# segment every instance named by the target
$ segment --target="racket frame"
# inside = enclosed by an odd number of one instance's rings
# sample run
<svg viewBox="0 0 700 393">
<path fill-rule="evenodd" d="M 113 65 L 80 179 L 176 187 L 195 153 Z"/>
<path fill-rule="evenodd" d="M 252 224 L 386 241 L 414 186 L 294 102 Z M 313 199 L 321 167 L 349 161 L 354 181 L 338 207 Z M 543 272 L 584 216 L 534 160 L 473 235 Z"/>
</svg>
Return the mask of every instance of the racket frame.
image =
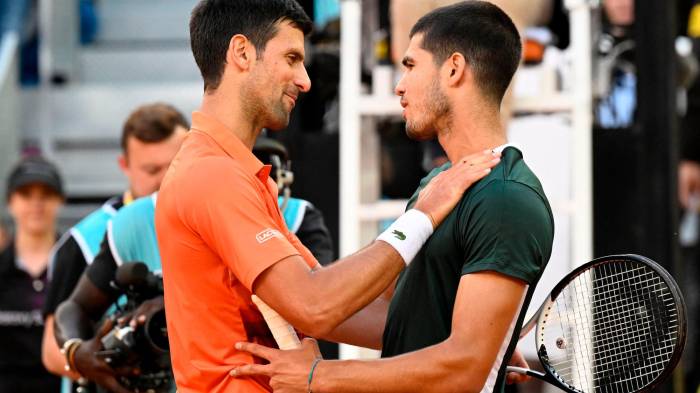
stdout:
<svg viewBox="0 0 700 393">
<path fill-rule="evenodd" d="M 507 371 L 520 373 L 543 380 L 570 393 L 582 393 L 584 392 L 566 383 L 548 363 L 546 349 L 540 339 L 540 333 L 544 328 L 549 310 L 553 307 L 557 298 L 568 284 L 581 274 L 597 266 L 619 260 L 641 263 L 657 273 L 666 284 L 675 302 L 678 316 L 678 335 L 672 356 L 662 372 L 650 383 L 634 393 L 651 392 L 668 378 L 679 362 L 685 346 L 687 330 L 686 305 L 678 285 L 671 275 L 658 263 L 646 257 L 634 254 L 619 254 L 606 256 L 595 259 L 578 267 L 561 279 L 552 290 L 538 310 L 522 328 L 519 338 L 523 338 L 536 326 L 535 342 L 539 361 L 545 372 L 541 372 L 517 367 L 508 366 Z"/>
</svg>

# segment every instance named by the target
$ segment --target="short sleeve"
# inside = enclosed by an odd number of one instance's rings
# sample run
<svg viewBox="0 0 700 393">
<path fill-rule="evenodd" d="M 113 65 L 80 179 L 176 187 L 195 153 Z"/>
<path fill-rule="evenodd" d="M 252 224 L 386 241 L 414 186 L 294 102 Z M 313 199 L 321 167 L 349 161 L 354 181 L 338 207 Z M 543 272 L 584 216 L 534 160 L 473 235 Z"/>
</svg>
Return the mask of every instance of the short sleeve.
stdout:
<svg viewBox="0 0 700 393">
<path fill-rule="evenodd" d="M 64 240 L 58 247 L 51 261 L 50 272 L 50 282 L 47 291 L 46 298 L 42 312 L 44 316 L 54 314 L 57 307 L 70 296 L 73 290 L 77 284 L 87 265 L 83 253 L 78 244 L 72 236 L 68 234 L 64 236 Z"/>
<path fill-rule="evenodd" d="M 460 223 L 461 239 L 464 256 L 462 275 L 482 271 L 495 271 L 524 281 L 529 284 L 536 282 L 550 256 L 553 236 L 553 221 L 548 204 L 545 199 L 528 186 L 516 182 L 500 180 L 492 182 L 477 193 L 471 203 L 470 214 Z"/>
<path fill-rule="evenodd" d="M 186 178 L 192 181 L 190 185 L 200 192 L 183 194 L 179 200 L 179 209 L 184 220 L 221 259 L 245 287 L 250 291 L 257 276 L 275 263 L 287 257 L 300 254 L 288 239 L 289 233 L 281 218 L 275 196 L 266 195 L 266 186 L 257 177 L 247 174 L 237 165 L 228 158 L 211 158 L 196 166 Z"/>
</svg>

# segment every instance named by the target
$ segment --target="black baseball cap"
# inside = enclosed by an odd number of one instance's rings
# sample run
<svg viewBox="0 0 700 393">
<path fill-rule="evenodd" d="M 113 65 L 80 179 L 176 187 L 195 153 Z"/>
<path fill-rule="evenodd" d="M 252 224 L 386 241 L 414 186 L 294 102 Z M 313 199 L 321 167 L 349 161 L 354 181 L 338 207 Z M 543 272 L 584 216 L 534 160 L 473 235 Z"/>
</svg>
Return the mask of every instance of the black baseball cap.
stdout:
<svg viewBox="0 0 700 393">
<path fill-rule="evenodd" d="M 62 180 L 59 171 L 52 163 L 41 157 L 36 156 L 21 159 L 12 170 L 7 182 L 6 193 L 6 199 L 19 188 L 32 183 L 40 183 L 45 185 L 52 189 L 61 196 L 65 196 L 62 184 Z"/>
</svg>

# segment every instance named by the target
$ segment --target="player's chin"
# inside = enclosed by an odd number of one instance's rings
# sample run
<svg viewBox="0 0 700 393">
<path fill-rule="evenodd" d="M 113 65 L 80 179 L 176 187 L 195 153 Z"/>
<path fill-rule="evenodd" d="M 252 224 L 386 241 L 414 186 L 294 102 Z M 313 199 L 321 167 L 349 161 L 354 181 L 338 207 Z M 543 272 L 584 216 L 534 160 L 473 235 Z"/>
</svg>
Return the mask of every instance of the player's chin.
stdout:
<svg viewBox="0 0 700 393">
<path fill-rule="evenodd" d="M 275 131 L 279 131 L 284 129 L 288 126 L 290 118 L 289 112 L 285 114 L 280 116 L 275 116 L 275 118 L 268 122 L 268 124 L 265 128 Z"/>
<path fill-rule="evenodd" d="M 417 126 L 413 124 L 410 121 L 406 123 L 406 133 L 408 137 L 412 140 L 417 141 L 425 141 L 430 140 L 434 138 L 435 133 L 423 127 Z"/>
</svg>

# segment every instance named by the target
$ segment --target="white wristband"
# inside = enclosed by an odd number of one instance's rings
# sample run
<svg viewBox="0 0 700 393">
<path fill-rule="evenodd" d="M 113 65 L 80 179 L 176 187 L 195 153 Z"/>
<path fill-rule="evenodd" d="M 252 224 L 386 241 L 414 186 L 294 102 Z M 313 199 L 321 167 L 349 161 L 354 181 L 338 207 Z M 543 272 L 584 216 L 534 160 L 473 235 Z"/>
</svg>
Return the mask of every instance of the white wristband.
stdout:
<svg viewBox="0 0 700 393">
<path fill-rule="evenodd" d="M 377 240 L 383 241 L 389 244 L 400 254 L 407 266 L 412 261 L 428 238 L 433 234 L 433 224 L 429 217 L 421 211 L 414 209 L 410 209 L 401 216 L 382 233 L 378 236 Z"/>
</svg>

